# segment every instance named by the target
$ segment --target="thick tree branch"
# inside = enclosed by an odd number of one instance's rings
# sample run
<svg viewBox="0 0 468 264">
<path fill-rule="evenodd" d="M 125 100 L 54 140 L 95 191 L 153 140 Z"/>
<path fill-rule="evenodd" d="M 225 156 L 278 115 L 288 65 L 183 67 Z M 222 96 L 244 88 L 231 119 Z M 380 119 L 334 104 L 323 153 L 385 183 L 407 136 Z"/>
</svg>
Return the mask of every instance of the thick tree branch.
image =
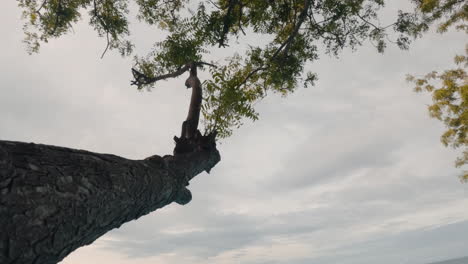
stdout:
<svg viewBox="0 0 468 264">
<path fill-rule="evenodd" d="M 129 160 L 118 156 L 52 146 L 18 142 L 0 141 L 0 263 L 5 264 L 21 263 L 26 264 L 57 263 L 71 252 L 79 247 L 89 244 L 110 230 L 119 227 L 124 223 L 138 218 L 175 201 L 181 204 L 187 204 L 191 198 L 190 191 L 186 187 L 191 179 L 203 171 L 210 171 L 221 159 L 214 143 L 214 136 L 200 138 L 192 152 L 161 157 L 156 155 L 143 160 Z"/>
</svg>

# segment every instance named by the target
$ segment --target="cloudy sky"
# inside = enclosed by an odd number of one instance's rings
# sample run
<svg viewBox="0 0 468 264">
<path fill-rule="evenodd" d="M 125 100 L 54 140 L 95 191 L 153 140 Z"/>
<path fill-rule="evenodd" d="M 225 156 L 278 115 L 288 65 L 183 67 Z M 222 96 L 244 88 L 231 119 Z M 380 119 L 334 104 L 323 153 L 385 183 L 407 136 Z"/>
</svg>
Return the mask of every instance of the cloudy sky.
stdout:
<svg viewBox="0 0 468 264">
<path fill-rule="evenodd" d="M 428 95 L 414 93 L 405 80 L 405 73 L 422 74 L 434 69 L 445 69 L 452 66 L 452 56 L 463 51 L 466 36 L 454 32 L 444 35 L 430 34 L 413 44 L 410 52 L 389 48 L 384 55 L 378 54 L 370 44 L 353 53 L 345 51 L 339 59 L 323 55 L 321 60 L 310 66 L 320 77 L 316 87 L 303 89 L 286 99 L 273 95 L 257 105 L 261 115 L 259 121 L 244 126 L 218 146 L 223 160 L 208 174 L 201 174 L 191 182 L 193 201 L 185 206 L 173 204 L 110 232 L 91 245 L 77 250 L 64 260 L 63 264 L 97 263 L 136 264 L 214 263 L 329 264 L 388 264 L 403 263 L 420 264 L 468 255 L 468 185 L 460 183 L 457 176 L 461 171 L 452 167 L 458 152 L 443 147 L 438 139 L 444 128 L 441 123 L 428 117 L 426 106 L 431 102 Z M 179 133 L 180 125 L 186 114 L 190 91 L 183 88 L 184 78 L 163 82 L 153 92 L 139 92 L 130 85 L 132 60 L 110 51 L 103 59 L 99 59 L 106 44 L 84 22 L 74 27 L 74 33 L 43 46 L 39 55 L 28 56 L 22 43 L 22 22 L 15 1 L 1 1 L 0 54 L 0 139 L 41 143 L 115 154 L 128 158 L 139 159 L 155 154 L 172 154 L 172 137 Z M 162 34 L 142 26 L 132 25 L 137 51 L 143 54 Z"/>
</svg>

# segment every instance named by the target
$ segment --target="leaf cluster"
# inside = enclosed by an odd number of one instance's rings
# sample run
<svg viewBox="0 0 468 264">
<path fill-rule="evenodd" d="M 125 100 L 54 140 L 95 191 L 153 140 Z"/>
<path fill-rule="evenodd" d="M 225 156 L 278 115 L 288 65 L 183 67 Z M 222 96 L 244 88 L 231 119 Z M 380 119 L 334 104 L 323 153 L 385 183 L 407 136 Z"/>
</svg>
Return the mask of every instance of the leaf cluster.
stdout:
<svg viewBox="0 0 468 264">
<path fill-rule="evenodd" d="M 425 91 L 431 93 L 433 102 L 428 108 L 430 116 L 441 121 L 446 125 L 447 129 L 441 136 L 442 143 L 446 146 L 450 146 L 454 148 L 464 148 L 462 156 L 457 159 L 456 166 L 460 167 L 468 164 L 468 75 L 466 69 L 468 65 L 468 45 L 466 46 L 466 56 L 455 56 L 455 63 L 459 66 L 454 69 L 446 70 L 440 73 L 434 71 L 421 78 L 416 78 L 413 76 L 408 76 L 408 81 L 415 83 L 415 92 L 420 92 Z M 462 177 L 468 181 L 468 171 Z"/>
<path fill-rule="evenodd" d="M 466 55 L 455 56 L 455 62 L 458 67 L 454 69 L 447 70 L 440 73 L 436 71 L 431 72 L 420 78 L 409 75 L 407 80 L 414 83 L 416 92 L 426 91 L 432 94 L 433 104 L 428 107 L 430 116 L 441 121 L 447 126 L 447 130 L 442 134 L 441 139 L 442 143 L 446 146 L 450 146 L 454 148 L 464 148 L 461 155 L 454 164 L 458 167 L 468 164 L 468 87 L 468 77 L 466 71 L 468 64 L 468 45 L 465 49 Z M 468 34 L 468 2 L 461 0 L 412 0 L 416 5 L 416 9 L 415 16 L 418 20 L 408 26 L 410 32 L 415 36 L 417 36 L 428 30 L 431 24 L 437 23 L 437 31 L 444 34 L 450 28 L 454 28 L 463 33 Z M 461 175 L 462 180 L 468 181 L 468 170 Z"/>
<path fill-rule="evenodd" d="M 439 33 L 445 33 L 451 26 L 468 34 L 468 27 L 466 23 L 468 20 L 468 3 L 464 0 L 412 0 L 417 6 L 417 13 L 420 21 L 418 25 L 412 29 L 415 35 L 428 30 L 429 26 L 434 23 L 438 23 L 437 29 Z"/>
</svg>

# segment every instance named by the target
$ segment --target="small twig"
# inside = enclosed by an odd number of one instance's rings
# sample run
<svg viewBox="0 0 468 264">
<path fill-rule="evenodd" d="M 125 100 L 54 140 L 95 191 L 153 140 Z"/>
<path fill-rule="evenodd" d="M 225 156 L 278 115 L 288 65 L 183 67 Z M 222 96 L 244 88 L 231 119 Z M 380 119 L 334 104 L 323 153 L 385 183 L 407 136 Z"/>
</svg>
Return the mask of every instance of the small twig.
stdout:
<svg viewBox="0 0 468 264">
<path fill-rule="evenodd" d="M 47 0 L 44 0 L 41 5 L 36 11 L 36 13 L 39 13 L 43 7 L 44 7 L 47 2 Z"/>
<path fill-rule="evenodd" d="M 107 43 L 106 47 L 101 56 L 101 60 L 103 58 L 107 51 L 110 45 L 109 34 L 109 32 L 106 32 L 106 37 Z"/>
<path fill-rule="evenodd" d="M 355 15 L 362 20 L 362 21 L 378 30 L 382 30 L 382 28 L 378 26 L 377 26 L 371 22 L 370 22 L 362 17 L 359 13 Z"/>
<path fill-rule="evenodd" d="M 218 9 L 220 9 L 222 8 L 211 0 L 208 0 L 210 3 Z"/>
<path fill-rule="evenodd" d="M 104 30 L 106 33 L 106 47 L 103 52 L 101 56 L 101 60 L 102 59 L 108 50 L 110 46 L 110 41 L 111 43 L 109 36 L 110 32 L 109 27 L 106 22 L 102 17 L 103 16 L 99 15 L 98 8 L 96 0 L 93 0 L 93 4 L 94 8 L 93 13 L 94 13 L 94 17 L 96 17 Z"/>
<path fill-rule="evenodd" d="M 374 24 L 365 19 L 359 14 L 357 14 L 358 17 L 367 24 L 373 27 L 378 30 L 384 30 L 396 24 L 396 22 L 394 23 L 392 23 L 384 27 L 381 27 L 377 26 Z"/>
<path fill-rule="evenodd" d="M 270 67 L 266 66 L 264 67 L 260 67 L 253 70 L 247 75 L 241 83 L 238 84 L 236 88 L 239 88 L 247 83 L 248 79 L 249 79 L 255 74 L 259 71 L 267 70 Z"/>
<path fill-rule="evenodd" d="M 204 65 L 212 67 L 217 68 L 217 66 L 213 64 L 201 61 L 199 62 L 198 62 L 193 63 L 197 66 L 202 66 Z"/>
<path fill-rule="evenodd" d="M 308 15 L 310 21 L 312 25 L 312 26 L 316 26 L 319 32 L 320 36 L 326 39 L 333 39 L 338 42 L 339 46 L 342 47 L 344 46 L 344 43 L 340 36 L 338 34 L 328 31 L 327 31 L 321 26 L 318 24 L 327 21 L 332 19 L 333 18 L 329 18 L 323 21 L 319 22 L 317 22 L 313 14 L 314 13 L 312 13 Z M 327 34 L 332 36 L 333 37 L 328 37 L 323 34 Z M 306 29 L 312 30 L 315 28 L 308 28 Z"/>
</svg>

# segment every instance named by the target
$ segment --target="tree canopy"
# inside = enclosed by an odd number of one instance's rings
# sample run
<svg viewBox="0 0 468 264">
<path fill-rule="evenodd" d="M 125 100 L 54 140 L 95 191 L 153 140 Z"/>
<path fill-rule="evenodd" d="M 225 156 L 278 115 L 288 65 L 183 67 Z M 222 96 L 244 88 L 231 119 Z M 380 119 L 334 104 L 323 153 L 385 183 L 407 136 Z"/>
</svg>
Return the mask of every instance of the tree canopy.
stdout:
<svg viewBox="0 0 468 264">
<path fill-rule="evenodd" d="M 240 126 L 245 118 L 255 120 L 259 118 L 254 104 L 272 92 L 285 96 L 293 92 L 299 87 L 313 85 L 317 78 L 314 72 L 304 72 L 306 64 L 317 60 L 320 54 L 338 55 L 340 51 L 346 48 L 354 49 L 366 42 L 371 42 L 380 53 L 389 45 L 396 45 L 402 49 L 408 49 L 412 40 L 422 35 L 432 24 L 437 23 L 439 32 L 446 32 L 451 26 L 467 33 L 468 5 L 465 0 L 409 0 L 414 9 L 408 12 L 399 11 L 391 24 L 382 24 L 379 13 L 385 6 L 385 0 L 201 0 L 197 1 L 183 0 L 49 0 L 17 0 L 23 9 L 25 40 L 30 52 L 38 52 L 40 44 L 69 32 L 74 24 L 83 17 L 89 18 L 89 23 L 107 42 L 106 50 L 117 50 L 123 55 L 130 55 L 134 46 L 129 40 L 129 9 L 136 7 L 138 20 L 167 32 L 167 37 L 155 43 L 154 48 L 146 56 L 136 55 L 132 83 L 140 89 L 152 89 L 159 80 L 180 75 L 189 63 L 195 63 L 199 66 L 209 67 L 211 78 L 203 81 L 203 98 L 202 113 L 206 132 L 217 131 L 219 137 L 226 137 L 232 134 L 233 129 Z M 440 106 L 431 108 L 431 115 L 444 121 L 450 128 L 443 137 L 444 144 L 466 147 L 466 78 L 457 71 L 446 75 L 431 74 L 427 77 L 445 80 L 454 78 L 461 82 L 457 89 L 445 87 L 453 92 L 425 87 L 424 89 L 431 92 L 442 101 L 452 97 L 451 102 L 464 100 L 457 110 L 448 104 L 445 118 L 441 111 L 445 111 Z M 261 45 L 256 42 L 247 43 L 245 52 L 214 61 L 205 61 L 213 49 L 227 49 L 244 35 L 249 35 L 248 41 L 261 37 L 265 44 Z M 465 156 L 458 164 L 467 164 L 466 151 Z M 417 83 L 417 87 L 426 84 L 421 78 Z"/>
</svg>

